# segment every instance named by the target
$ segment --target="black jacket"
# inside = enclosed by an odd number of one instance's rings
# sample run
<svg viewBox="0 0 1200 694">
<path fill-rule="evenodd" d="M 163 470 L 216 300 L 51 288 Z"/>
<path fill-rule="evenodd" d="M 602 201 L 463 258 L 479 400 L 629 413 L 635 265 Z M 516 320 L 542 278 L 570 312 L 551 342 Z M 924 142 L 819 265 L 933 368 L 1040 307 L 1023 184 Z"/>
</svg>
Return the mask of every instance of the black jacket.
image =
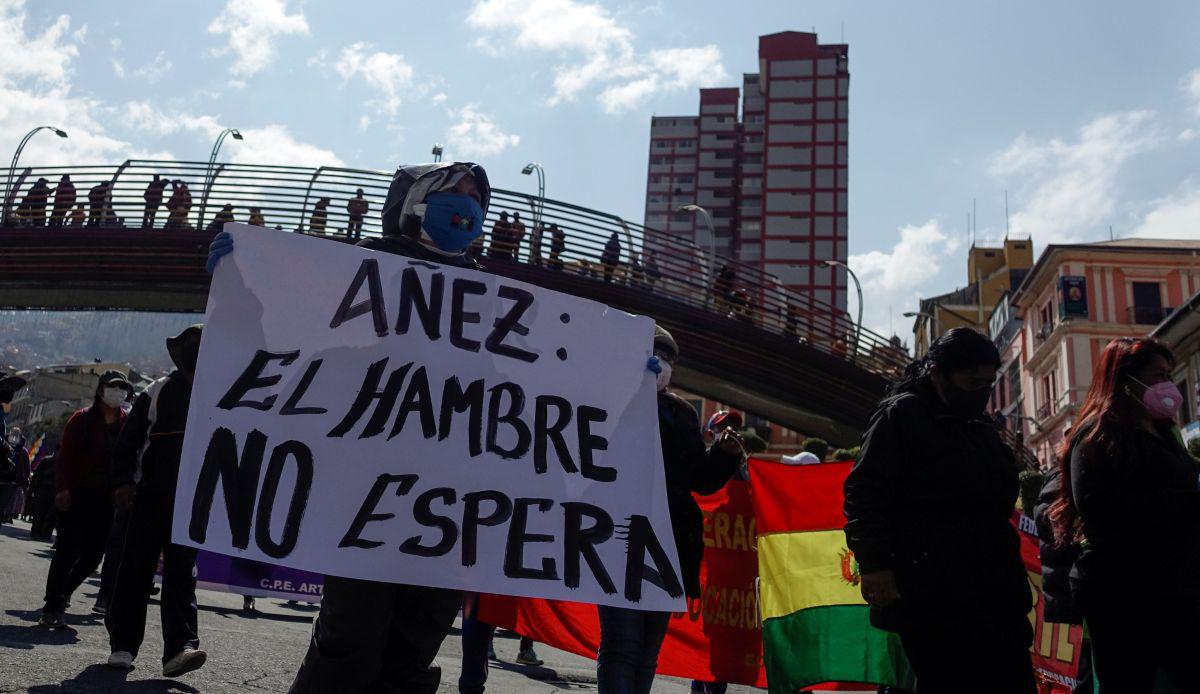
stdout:
<svg viewBox="0 0 1200 694">
<path fill-rule="evenodd" d="M 1140 570 L 1151 572 L 1156 602 L 1185 601 L 1200 611 L 1200 493 L 1197 489 L 1197 466 L 1167 424 L 1160 426 L 1158 437 L 1140 428 L 1124 431 L 1112 426 L 1120 437 L 1109 446 L 1082 440 L 1071 455 L 1071 481 L 1074 500 L 1081 518 L 1086 543 L 1071 573 L 1072 592 L 1086 612 L 1088 592 L 1097 592 L 1102 600 L 1117 594 L 1122 600 L 1129 598 L 1130 578 Z"/>
<path fill-rule="evenodd" d="M 993 622 L 1016 623 L 1023 619 L 1032 605 L 1027 574 L 1021 559 L 1019 537 L 1011 522 L 1018 494 L 1018 476 L 1012 452 L 1002 442 L 992 422 L 981 418 L 966 419 L 953 413 L 942 402 L 930 384 L 924 382 L 916 390 L 885 399 L 874 414 L 858 459 L 845 482 L 846 537 L 862 573 L 892 569 L 902 597 L 899 604 L 889 609 L 872 608 L 871 621 L 880 628 L 894 630 L 987 612 Z"/>
<path fill-rule="evenodd" d="M 136 399 L 123 427 L 114 455 L 112 473 L 114 487 L 136 483 L 139 496 L 149 493 L 173 502 L 178 475 L 191 392 L 191 382 L 177 369 L 167 377 L 156 382 Z"/>
<path fill-rule="evenodd" d="M 1069 574 L 1080 553 L 1079 543 L 1069 541 L 1061 544 L 1057 542 L 1049 514 L 1050 507 L 1058 500 L 1062 489 L 1062 470 L 1057 464 L 1050 470 L 1039 496 L 1033 515 L 1042 544 L 1040 554 L 1042 568 L 1044 617 L 1046 622 L 1073 624 L 1082 624 L 1082 617 L 1070 592 Z"/>
<path fill-rule="evenodd" d="M 669 508 L 685 591 L 689 597 L 700 598 L 699 570 L 703 552 L 703 516 L 691 493 L 711 494 L 721 489 L 736 472 L 741 455 L 724 453 L 715 446 L 707 450 L 701 434 L 699 419 L 695 409 L 680 397 L 669 393 L 658 393 L 658 404 L 660 435 L 665 471 Z"/>
<path fill-rule="evenodd" d="M 448 256 L 442 255 L 426 247 L 418 241 L 406 236 L 387 236 L 364 239 L 355 245 L 371 250 L 375 250 L 440 264 L 479 270 L 483 270 L 482 266 L 466 254 Z"/>
</svg>

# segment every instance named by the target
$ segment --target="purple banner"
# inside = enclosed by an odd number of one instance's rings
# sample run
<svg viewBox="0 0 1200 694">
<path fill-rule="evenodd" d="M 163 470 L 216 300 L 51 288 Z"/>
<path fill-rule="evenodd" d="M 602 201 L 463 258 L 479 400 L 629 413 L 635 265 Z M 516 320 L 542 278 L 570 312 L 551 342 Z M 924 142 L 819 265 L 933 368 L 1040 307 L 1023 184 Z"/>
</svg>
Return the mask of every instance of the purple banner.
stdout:
<svg viewBox="0 0 1200 694">
<path fill-rule="evenodd" d="M 199 550 L 196 567 L 198 588 L 257 597 L 267 597 L 315 603 L 320 602 L 324 577 L 319 574 Z"/>
</svg>

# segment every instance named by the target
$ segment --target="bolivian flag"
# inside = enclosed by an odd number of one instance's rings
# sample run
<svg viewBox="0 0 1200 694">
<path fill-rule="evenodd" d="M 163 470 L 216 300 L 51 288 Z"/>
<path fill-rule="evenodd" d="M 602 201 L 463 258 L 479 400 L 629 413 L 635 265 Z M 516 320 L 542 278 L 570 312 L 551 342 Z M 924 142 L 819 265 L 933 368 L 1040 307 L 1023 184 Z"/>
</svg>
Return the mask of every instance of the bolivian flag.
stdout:
<svg viewBox="0 0 1200 694">
<path fill-rule="evenodd" d="M 875 629 L 869 623 L 869 608 L 861 596 L 858 567 L 844 540 L 843 483 L 851 467 L 851 462 L 796 466 L 756 459 L 751 461 L 751 478 L 758 536 L 760 587 L 760 611 L 763 622 L 764 653 L 769 692 L 783 694 L 822 683 L 858 683 L 912 688 L 914 679 L 897 635 Z"/>
</svg>

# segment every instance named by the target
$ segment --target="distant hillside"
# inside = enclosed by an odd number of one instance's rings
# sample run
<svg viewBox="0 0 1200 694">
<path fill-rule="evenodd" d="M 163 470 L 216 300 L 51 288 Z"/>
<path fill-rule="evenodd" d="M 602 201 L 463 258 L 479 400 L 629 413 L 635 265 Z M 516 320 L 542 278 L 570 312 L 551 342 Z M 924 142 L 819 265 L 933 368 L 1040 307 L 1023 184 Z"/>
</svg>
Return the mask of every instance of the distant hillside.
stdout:
<svg viewBox="0 0 1200 694">
<path fill-rule="evenodd" d="M 43 311 L 0 311 L 0 325 L 5 326 L 0 341 L 0 366 L 18 370 L 53 364 L 101 361 L 127 362 L 140 372 L 153 376 L 167 372 L 173 367 L 165 349 L 165 339 L 180 332 L 186 326 L 204 320 L 201 314 L 180 314 L 106 311 L 80 312 Z"/>
</svg>

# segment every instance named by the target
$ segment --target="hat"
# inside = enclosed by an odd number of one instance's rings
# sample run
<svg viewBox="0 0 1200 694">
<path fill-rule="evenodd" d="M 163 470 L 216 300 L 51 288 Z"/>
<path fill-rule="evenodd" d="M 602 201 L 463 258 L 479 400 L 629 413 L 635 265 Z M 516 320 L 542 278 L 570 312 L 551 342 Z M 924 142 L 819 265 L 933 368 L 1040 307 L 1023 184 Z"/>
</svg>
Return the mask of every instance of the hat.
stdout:
<svg viewBox="0 0 1200 694">
<path fill-rule="evenodd" d="M 176 336 L 167 338 L 166 343 L 168 353 L 173 363 L 179 366 L 181 361 L 183 344 L 194 336 L 199 338 L 202 333 L 204 323 L 199 323 L 188 326 Z"/>
<path fill-rule="evenodd" d="M 127 379 L 126 375 L 116 370 L 107 370 L 100 375 L 98 386 L 100 388 L 111 386 L 120 387 L 130 391 L 134 389 Z"/>
<path fill-rule="evenodd" d="M 720 410 L 713 414 L 706 425 L 706 429 L 714 432 L 718 432 L 728 428 L 739 430 L 743 428 L 743 420 L 740 414 L 726 410 Z"/>
<path fill-rule="evenodd" d="M 395 173 L 383 207 L 382 220 L 384 236 L 405 236 L 406 218 L 418 219 L 414 206 L 423 203 L 429 194 L 443 190 L 451 186 L 468 173 L 474 176 L 480 196 L 480 204 L 486 216 L 490 201 L 491 190 L 486 172 L 481 165 L 470 162 L 440 162 L 440 163 L 400 166 Z"/>
<path fill-rule="evenodd" d="M 676 359 L 679 355 L 679 350 L 677 344 L 669 331 L 657 324 L 656 323 L 655 328 L 654 344 L 654 349 L 665 351 L 671 359 Z"/>
</svg>

